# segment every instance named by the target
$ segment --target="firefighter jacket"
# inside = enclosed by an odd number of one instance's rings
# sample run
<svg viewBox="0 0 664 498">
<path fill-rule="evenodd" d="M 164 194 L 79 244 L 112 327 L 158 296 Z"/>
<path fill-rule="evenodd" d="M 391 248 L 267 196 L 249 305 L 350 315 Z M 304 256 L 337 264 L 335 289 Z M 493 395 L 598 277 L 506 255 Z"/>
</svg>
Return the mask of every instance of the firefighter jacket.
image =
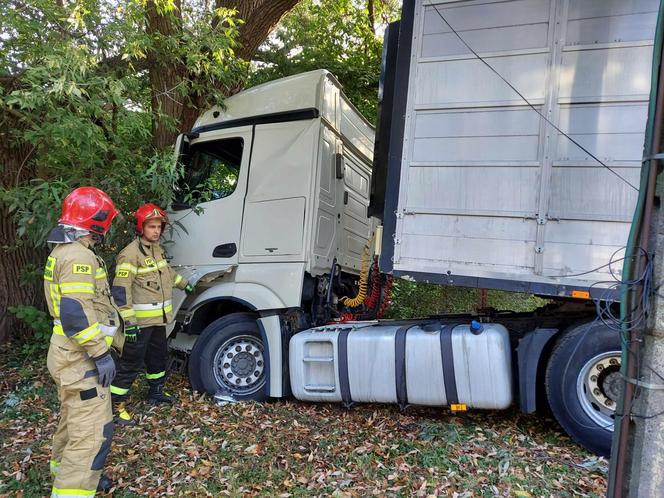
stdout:
<svg viewBox="0 0 664 498">
<path fill-rule="evenodd" d="M 116 259 L 116 271 L 112 290 L 115 301 L 120 308 L 120 312 L 127 325 L 149 326 L 164 325 L 169 323 L 173 320 L 172 305 L 172 290 L 174 286 L 182 290 L 188 285 L 188 281 L 179 275 L 169 266 L 162 249 L 158 243 L 148 243 L 138 238 L 122 250 Z"/>
<path fill-rule="evenodd" d="M 97 257 L 84 240 L 74 242 L 58 244 L 49 255 L 44 272 L 44 289 L 49 311 L 54 320 L 52 343 L 70 350 L 86 352 L 93 359 L 108 351 L 111 345 L 121 352 L 124 341 L 121 319 L 112 297 L 103 260 Z"/>
</svg>

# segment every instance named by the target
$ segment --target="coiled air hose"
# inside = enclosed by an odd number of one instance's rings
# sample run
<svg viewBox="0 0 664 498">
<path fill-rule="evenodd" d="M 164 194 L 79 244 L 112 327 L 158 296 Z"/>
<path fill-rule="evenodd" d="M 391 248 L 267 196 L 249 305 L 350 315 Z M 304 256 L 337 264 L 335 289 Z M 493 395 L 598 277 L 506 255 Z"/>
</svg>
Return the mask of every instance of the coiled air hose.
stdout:
<svg viewBox="0 0 664 498">
<path fill-rule="evenodd" d="M 370 269 L 370 250 L 374 237 L 373 235 L 365 246 L 362 252 L 359 280 L 359 289 L 357 295 L 353 298 L 346 296 L 340 297 L 339 302 L 350 308 L 354 308 L 360 306 L 365 300 L 367 296 L 369 271 Z"/>
</svg>

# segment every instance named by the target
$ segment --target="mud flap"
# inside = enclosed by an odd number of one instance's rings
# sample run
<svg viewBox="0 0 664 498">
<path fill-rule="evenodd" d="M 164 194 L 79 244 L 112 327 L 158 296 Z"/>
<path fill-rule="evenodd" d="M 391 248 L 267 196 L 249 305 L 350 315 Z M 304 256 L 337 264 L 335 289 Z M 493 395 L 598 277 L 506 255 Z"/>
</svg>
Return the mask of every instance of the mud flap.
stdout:
<svg viewBox="0 0 664 498">
<path fill-rule="evenodd" d="M 282 377 L 283 369 L 282 346 L 282 336 L 279 316 L 275 314 L 270 316 L 261 317 L 257 321 L 264 344 L 265 361 L 268 368 L 268 389 L 266 394 L 271 397 L 283 397 L 283 381 Z"/>
</svg>

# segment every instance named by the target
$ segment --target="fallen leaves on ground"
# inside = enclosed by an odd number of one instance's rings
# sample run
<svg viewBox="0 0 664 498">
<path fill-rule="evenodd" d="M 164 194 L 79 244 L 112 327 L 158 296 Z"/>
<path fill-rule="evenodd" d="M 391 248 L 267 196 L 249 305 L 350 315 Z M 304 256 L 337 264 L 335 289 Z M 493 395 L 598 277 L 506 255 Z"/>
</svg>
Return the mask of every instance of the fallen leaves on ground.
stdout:
<svg viewBox="0 0 664 498">
<path fill-rule="evenodd" d="M 456 417 L 444 409 L 412 407 L 403 412 L 391 405 L 360 405 L 348 410 L 339 405 L 302 403 L 294 400 L 263 403 L 241 403 L 216 406 L 209 397 L 192 393 L 184 376 L 171 375 L 167 388 L 179 398 L 176 405 L 152 407 L 142 400 L 145 384 L 134 385 L 130 407 L 139 423 L 134 428 L 117 428 L 105 472 L 116 481 L 110 497 L 159 496 L 334 496 L 341 497 L 382 496 L 453 497 L 490 496 L 521 497 L 603 496 L 606 488 L 606 461 L 589 455 L 566 437 L 552 420 L 541 416 L 528 416 L 513 412 L 473 412 Z M 0 497 L 48 496 L 51 483 L 48 467 L 51 439 L 57 423 L 57 398 L 43 358 L 25 362 L 5 357 L 0 363 Z"/>
</svg>

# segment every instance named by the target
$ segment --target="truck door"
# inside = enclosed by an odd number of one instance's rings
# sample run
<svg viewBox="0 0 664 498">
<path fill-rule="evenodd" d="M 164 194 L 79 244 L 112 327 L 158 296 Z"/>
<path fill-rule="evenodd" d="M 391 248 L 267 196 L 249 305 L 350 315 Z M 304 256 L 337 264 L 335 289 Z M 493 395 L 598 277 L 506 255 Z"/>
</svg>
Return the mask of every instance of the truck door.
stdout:
<svg viewBox="0 0 664 498">
<path fill-rule="evenodd" d="M 202 266 L 235 265 L 238 261 L 242 217 L 246 190 L 252 134 L 251 126 L 213 131 L 191 140 L 187 148 L 185 140 L 180 139 L 178 143 L 185 143 L 178 154 L 184 169 L 184 176 L 177 186 L 176 199 L 171 205 L 170 214 L 172 228 L 170 236 L 173 243 L 167 246 L 169 254 L 173 256 L 172 264 Z"/>
<path fill-rule="evenodd" d="M 339 139 L 337 160 L 342 162 L 336 167 L 342 171 L 341 179 L 342 187 L 338 190 L 342 196 L 341 203 L 342 208 L 341 221 L 342 227 L 339 244 L 339 257 L 342 265 L 359 270 L 361 265 L 362 252 L 367 241 L 371 236 L 371 222 L 368 216 L 370 178 L 370 169 L 352 149 L 344 146 Z"/>
</svg>

